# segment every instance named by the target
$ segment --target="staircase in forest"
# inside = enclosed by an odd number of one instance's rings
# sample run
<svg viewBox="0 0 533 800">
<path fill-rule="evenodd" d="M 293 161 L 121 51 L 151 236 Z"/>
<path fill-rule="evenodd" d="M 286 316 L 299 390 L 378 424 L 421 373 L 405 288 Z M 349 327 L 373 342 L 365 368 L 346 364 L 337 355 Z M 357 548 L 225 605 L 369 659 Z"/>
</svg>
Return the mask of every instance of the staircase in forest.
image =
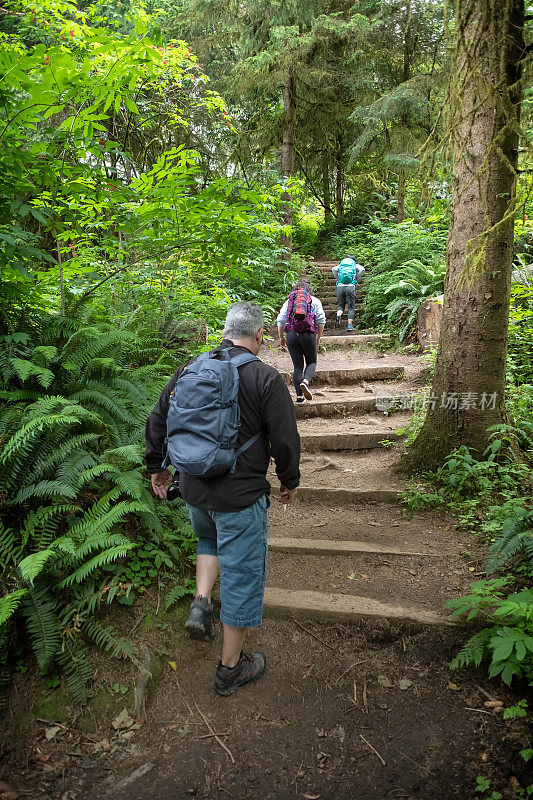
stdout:
<svg viewBox="0 0 533 800">
<path fill-rule="evenodd" d="M 386 337 L 338 334 L 328 322 L 327 339 L 339 346 L 332 350 L 328 347 L 319 357 L 317 374 L 313 384 L 314 400 L 296 408 L 302 447 L 302 480 L 297 502 L 284 507 L 274 500 L 270 514 L 269 569 L 265 599 L 265 616 L 301 616 L 349 620 L 362 617 L 402 620 L 427 625 L 451 624 L 443 611 L 444 600 L 466 570 L 458 566 L 460 546 L 444 523 L 420 517 L 407 520 L 398 495 L 407 486 L 396 472 L 398 457 L 389 443 L 398 441 L 397 429 L 407 424 L 410 412 L 390 409 L 386 416 L 376 408 L 376 399 L 384 389 L 394 396 L 409 397 L 419 381 L 423 366 L 416 357 L 368 352 L 369 345 Z M 313 265 L 332 278 L 320 295 L 329 319 L 336 308 L 332 262 L 320 261 Z M 288 354 L 273 348 L 263 358 L 280 369 L 291 390 L 291 363 Z"/>
</svg>

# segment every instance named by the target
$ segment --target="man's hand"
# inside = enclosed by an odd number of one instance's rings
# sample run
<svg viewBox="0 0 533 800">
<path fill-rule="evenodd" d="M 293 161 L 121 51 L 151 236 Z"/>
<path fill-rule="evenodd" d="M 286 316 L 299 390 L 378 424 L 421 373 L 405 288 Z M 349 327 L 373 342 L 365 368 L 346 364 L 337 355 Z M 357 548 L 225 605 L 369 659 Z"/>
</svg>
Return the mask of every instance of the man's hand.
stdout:
<svg viewBox="0 0 533 800">
<path fill-rule="evenodd" d="M 285 337 L 281 336 L 280 339 L 280 348 L 282 349 L 286 349 L 286 341 Z"/>
<path fill-rule="evenodd" d="M 168 468 L 158 473 L 151 474 L 151 483 L 155 495 L 161 499 L 166 499 L 168 488 L 172 481 L 172 474 Z"/>
<path fill-rule="evenodd" d="M 280 487 L 280 501 L 284 504 L 290 504 L 296 499 L 297 489 L 288 489 L 281 484 Z"/>
</svg>

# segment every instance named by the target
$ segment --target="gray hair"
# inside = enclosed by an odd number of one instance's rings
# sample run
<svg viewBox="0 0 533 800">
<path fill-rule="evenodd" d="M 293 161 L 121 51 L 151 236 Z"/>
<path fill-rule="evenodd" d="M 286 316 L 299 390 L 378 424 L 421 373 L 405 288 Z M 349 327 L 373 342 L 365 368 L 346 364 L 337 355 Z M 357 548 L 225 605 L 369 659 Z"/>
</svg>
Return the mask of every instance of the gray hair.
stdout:
<svg viewBox="0 0 533 800">
<path fill-rule="evenodd" d="M 244 302 L 238 302 L 231 305 L 228 310 L 225 325 L 225 337 L 232 339 L 253 339 L 264 324 L 263 310 L 254 303 Z"/>
<path fill-rule="evenodd" d="M 293 291 L 300 289 L 300 288 L 312 295 L 312 285 L 309 279 L 304 278 L 299 280 L 293 287 Z"/>
</svg>

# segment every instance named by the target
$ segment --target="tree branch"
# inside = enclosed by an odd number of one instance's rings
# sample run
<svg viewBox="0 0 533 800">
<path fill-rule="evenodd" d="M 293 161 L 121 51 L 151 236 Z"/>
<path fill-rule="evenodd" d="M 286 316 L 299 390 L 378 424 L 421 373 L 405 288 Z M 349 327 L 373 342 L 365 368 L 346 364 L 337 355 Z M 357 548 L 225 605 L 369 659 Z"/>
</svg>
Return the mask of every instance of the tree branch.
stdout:
<svg viewBox="0 0 533 800">
<path fill-rule="evenodd" d="M 173 251 L 182 249 L 186 246 L 202 244 L 207 244 L 211 240 L 198 240 L 185 243 L 181 243 L 165 249 L 156 254 L 151 254 L 124 265 L 116 268 L 108 275 L 96 284 L 93 287 L 82 294 L 74 306 L 73 310 L 76 310 L 83 302 L 89 296 L 101 286 L 117 274 L 126 270 L 132 266 L 155 257 L 159 257 L 165 254 Z"/>
<path fill-rule="evenodd" d="M 295 152 L 299 163 L 299 167 L 304 175 L 305 178 L 313 195 L 323 208 L 326 209 L 326 207 L 324 203 L 320 197 L 311 180 L 307 174 L 303 165 L 302 159 L 298 152 Z M 330 210 L 332 215 L 336 217 L 336 214 L 331 207 Z"/>
</svg>

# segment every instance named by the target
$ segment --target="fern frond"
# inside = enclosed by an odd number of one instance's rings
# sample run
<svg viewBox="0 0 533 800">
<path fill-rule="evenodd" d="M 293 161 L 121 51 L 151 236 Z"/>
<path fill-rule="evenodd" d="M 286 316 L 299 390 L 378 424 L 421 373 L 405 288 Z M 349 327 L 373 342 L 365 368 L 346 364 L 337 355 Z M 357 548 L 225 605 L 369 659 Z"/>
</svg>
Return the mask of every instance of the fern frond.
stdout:
<svg viewBox="0 0 533 800">
<path fill-rule="evenodd" d="M 27 593 L 20 605 L 20 611 L 25 619 L 27 628 L 30 635 L 30 643 L 35 653 L 40 668 L 44 673 L 51 666 L 61 649 L 61 633 L 59 619 L 57 613 L 57 604 L 50 594 L 47 585 L 40 583 L 35 586 L 28 586 Z"/>
<path fill-rule="evenodd" d="M 42 571 L 47 562 L 54 556 L 56 555 L 56 551 L 52 548 L 32 553 L 25 557 L 17 566 L 23 581 L 33 584 L 35 579 Z"/>
<path fill-rule="evenodd" d="M 62 651 L 58 655 L 57 659 L 63 669 L 66 679 L 67 685 L 72 696 L 75 701 L 81 704 L 85 704 L 88 700 L 91 694 L 87 686 L 92 677 L 92 669 L 90 660 L 86 650 L 78 639 L 71 640 L 67 638 L 64 642 Z"/>
<path fill-rule="evenodd" d="M 109 653 L 113 658 L 127 658 L 132 659 L 135 654 L 135 646 L 131 641 L 118 635 L 115 626 L 111 625 L 106 625 L 94 620 L 88 620 L 83 625 L 83 630 L 95 643 L 99 647 Z"/>
<path fill-rule="evenodd" d="M 188 595 L 194 596 L 195 592 L 194 582 L 187 578 L 183 583 L 176 584 L 168 594 L 165 600 L 165 609 L 169 610 L 171 606 L 175 604 L 180 599 Z"/>
<path fill-rule="evenodd" d="M 142 453 L 142 447 L 138 444 L 134 444 L 106 450 L 104 454 L 105 458 L 109 459 L 110 456 L 117 457 L 123 459 L 128 463 L 132 465 L 143 465 L 144 461 Z"/>
<path fill-rule="evenodd" d="M 78 511 L 78 507 L 74 505 L 64 504 L 56 505 L 42 506 L 36 511 L 30 512 L 24 523 L 21 533 L 21 546 L 25 547 L 31 541 L 36 550 L 46 549 L 52 542 L 58 527 L 65 514 L 73 513 Z"/>
<path fill-rule="evenodd" d="M 484 658 L 488 653 L 488 645 L 493 632 L 491 628 L 486 628 L 481 631 L 473 635 L 465 644 L 450 664 L 451 669 L 455 669 L 472 665 L 479 666 Z"/>
<path fill-rule="evenodd" d="M 80 584 L 85 580 L 96 570 L 101 567 L 112 563 L 117 559 L 125 556 L 135 545 L 129 541 L 128 543 L 106 549 L 105 551 L 99 553 L 81 566 L 59 583 L 59 588 L 66 588 L 76 584 Z"/>
<path fill-rule="evenodd" d="M 12 530 L 4 528 L 3 524 L 0 521 L 0 550 L 1 556 L 0 565 L 4 568 L 8 563 L 17 564 L 22 559 L 23 548 L 21 543 L 17 542 L 17 538 Z"/>
<path fill-rule="evenodd" d="M 45 480 L 35 484 L 32 484 L 19 492 L 15 497 L 12 503 L 16 505 L 23 503 L 30 498 L 47 499 L 60 498 L 75 499 L 77 495 L 77 489 L 61 480 L 47 481 Z"/>
<path fill-rule="evenodd" d="M 505 521 L 502 527 L 502 533 L 491 546 L 490 553 L 487 561 L 486 570 L 487 574 L 491 574 L 502 567 L 508 560 L 522 551 L 528 560 L 530 568 L 533 572 L 533 514 L 523 511 L 523 512 Z"/>
<path fill-rule="evenodd" d="M 27 593 L 27 589 L 17 589 L 12 592 L 0 598 L 0 627 L 14 614 L 22 599 Z"/>
</svg>

